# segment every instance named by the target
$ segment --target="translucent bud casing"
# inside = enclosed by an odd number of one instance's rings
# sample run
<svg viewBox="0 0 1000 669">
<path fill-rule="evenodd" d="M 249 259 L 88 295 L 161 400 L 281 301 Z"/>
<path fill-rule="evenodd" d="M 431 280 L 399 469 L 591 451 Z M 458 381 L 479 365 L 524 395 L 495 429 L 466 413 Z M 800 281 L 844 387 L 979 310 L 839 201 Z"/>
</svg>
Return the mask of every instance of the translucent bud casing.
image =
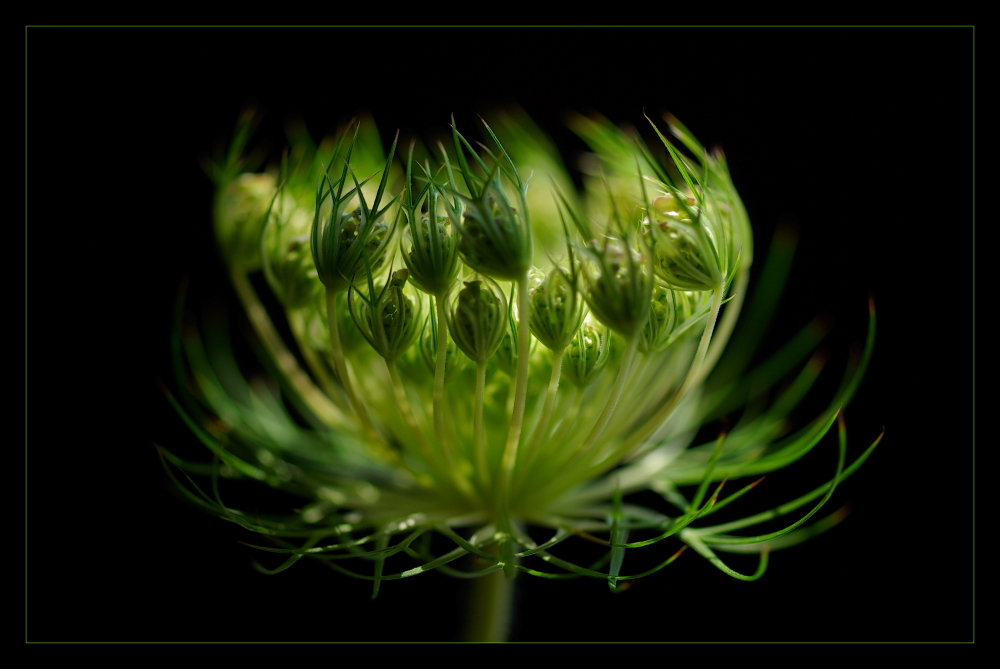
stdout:
<svg viewBox="0 0 1000 669">
<path fill-rule="evenodd" d="M 677 320 L 677 316 L 674 291 L 662 285 L 657 284 L 653 289 L 650 314 L 639 336 L 638 348 L 640 352 L 647 354 L 664 350 L 667 346 Z"/>
<path fill-rule="evenodd" d="M 653 291 L 650 315 L 640 335 L 639 350 L 644 353 L 655 353 L 665 350 L 706 317 L 710 311 L 711 293 L 707 291 L 678 291 L 658 284 Z"/>
</svg>

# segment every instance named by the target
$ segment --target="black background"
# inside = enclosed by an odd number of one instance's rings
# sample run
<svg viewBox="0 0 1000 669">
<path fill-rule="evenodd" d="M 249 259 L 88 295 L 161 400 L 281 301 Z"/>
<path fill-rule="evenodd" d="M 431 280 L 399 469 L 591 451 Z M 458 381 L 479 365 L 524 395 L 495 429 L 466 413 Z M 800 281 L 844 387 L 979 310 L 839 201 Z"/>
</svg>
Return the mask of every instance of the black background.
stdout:
<svg viewBox="0 0 1000 669">
<path fill-rule="evenodd" d="M 779 221 L 797 224 L 800 250 L 770 340 L 773 346 L 821 311 L 833 317 L 828 374 L 836 382 L 850 345 L 864 339 L 869 291 L 878 303 L 878 340 L 870 373 L 846 416 L 855 455 L 886 426 L 886 437 L 869 462 L 839 490 L 829 509 L 850 503 L 849 519 L 816 541 L 773 555 L 769 572 L 754 584 L 731 580 L 692 553 L 622 594 L 612 596 L 601 581 L 520 578 L 514 640 L 631 641 L 958 641 L 972 638 L 972 29 L 33 29 L 27 30 L 28 492 L 27 639 L 34 641 L 236 640 L 433 641 L 458 639 L 468 584 L 435 573 L 384 584 L 378 601 L 369 601 L 369 586 L 310 562 L 269 578 L 252 571 L 251 534 L 187 506 L 172 495 L 152 443 L 195 457 L 204 456 L 157 391 L 155 379 L 169 377 L 168 340 L 172 303 L 182 276 L 191 276 L 193 296 L 226 295 L 210 235 L 211 185 L 197 161 L 228 135 L 243 104 L 254 99 L 267 114 L 257 136 L 280 150 L 284 118 L 298 113 L 318 137 L 361 110 L 372 112 L 387 142 L 397 127 L 419 132 L 444 126 L 453 111 L 461 127 L 472 128 L 476 113 L 517 102 L 574 158 L 583 147 L 561 123 L 566 110 L 598 110 L 617 122 L 643 123 L 642 112 L 675 114 L 704 142 L 723 146 L 757 234 L 759 258 Z M 742 503 L 750 513 L 809 490 L 832 472 L 836 451 L 829 440 L 800 465 L 773 475 Z M 733 568 L 752 572 L 755 559 L 735 557 Z M 654 559 L 674 549 L 663 544 L 643 549 Z M 234 487 L 233 500 L 255 500 L 253 492 Z M 262 493 L 261 504 L 294 503 Z"/>
</svg>

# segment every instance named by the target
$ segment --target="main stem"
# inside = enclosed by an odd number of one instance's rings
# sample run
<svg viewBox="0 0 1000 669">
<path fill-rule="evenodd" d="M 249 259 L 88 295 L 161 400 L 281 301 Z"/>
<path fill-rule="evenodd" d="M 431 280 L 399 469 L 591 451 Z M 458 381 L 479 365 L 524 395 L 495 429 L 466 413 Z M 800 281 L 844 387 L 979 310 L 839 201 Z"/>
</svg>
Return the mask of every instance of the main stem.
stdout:
<svg viewBox="0 0 1000 669">
<path fill-rule="evenodd" d="M 502 569 L 475 579 L 472 585 L 472 598 L 466 636 L 466 641 L 477 642 L 506 642 L 509 635 L 514 591 L 514 580 L 507 577 Z M 499 555 L 498 544 L 494 544 L 486 551 Z"/>
</svg>

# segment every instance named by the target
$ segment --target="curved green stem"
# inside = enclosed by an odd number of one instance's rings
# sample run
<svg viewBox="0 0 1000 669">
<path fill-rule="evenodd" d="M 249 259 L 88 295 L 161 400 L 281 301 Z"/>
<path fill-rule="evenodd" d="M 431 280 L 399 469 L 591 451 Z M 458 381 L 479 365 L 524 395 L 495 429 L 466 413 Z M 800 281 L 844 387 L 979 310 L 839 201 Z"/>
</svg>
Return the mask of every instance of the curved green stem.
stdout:
<svg viewBox="0 0 1000 669">
<path fill-rule="evenodd" d="M 340 410 L 313 382 L 301 368 L 294 356 L 289 350 L 275 328 L 247 276 L 239 272 L 234 272 L 231 276 L 231 282 L 257 335 L 289 387 L 295 392 L 309 410 L 322 422 L 333 427 L 348 427 L 348 421 Z"/>
<path fill-rule="evenodd" d="M 427 443 L 418 425 L 396 365 L 394 360 L 383 359 L 389 375 L 396 402 L 404 421 L 412 433 L 416 442 L 429 465 L 432 464 L 432 457 Z"/>
<path fill-rule="evenodd" d="M 665 421 L 701 378 L 702 367 L 720 310 L 723 298 L 723 292 L 721 288 L 714 290 L 711 308 L 707 323 L 693 361 L 687 375 L 679 388 L 643 425 L 633 432 L 629 438 L 607 458 L 597 466 L 602 467 L 611 462 L 615 462 L 640 444 L 656 430 Z"/>
<path fill-rule="evenodd" d="M 309 369 L 318 381 L 325 394 L 342 408 L 343 398 L 341 391 L 334 382 L 323 362 L 313 349 L 308 344 L 305 317 L 302 310 L 287 310 L 286 314 L 298 347 Z"/>
<path fill-rule="evenodd" d="M 552 372 L 541 415 L 535 429 L 529 448 L 528 456 L 529 460 L 526 469 L 530 469 L 542 442 L 546 437 L 558 390 L 561 374 L 561 370 L 565 349 L 553 352 Z"/>
<path fill-rule="evenodd" d="M 580 449 L 580 455 L 585 454 L 601 436 L 615 410 L 624 388 L 625 382 L 628 378 L 635 355 L 639 338 L 638 334 L 634 334 L 629 337 L 616 381 L 603 411 L 596 424 Z"/>
<path fill-rule="evenodd" d="M 339 294 L 326 288 L 326 302 L 334 368 L 351 406 L 362 425 L 374 435 L 378 436 L 364 406 L 357 397 L 350 379 L 340 339 L 336 307 L 336 301 Z"/>
<path fill-rule="evenodd" d="M 708 373 L 714 368 L 722 353 L 726 348 L 743 306 L 749 277 L 748 266 L 747 262 L 738 272 L 732 292 L 733 297 L 728 304 L 726 312 L 720 320 L 703 363 L 703 375 Z"/>
</svg>

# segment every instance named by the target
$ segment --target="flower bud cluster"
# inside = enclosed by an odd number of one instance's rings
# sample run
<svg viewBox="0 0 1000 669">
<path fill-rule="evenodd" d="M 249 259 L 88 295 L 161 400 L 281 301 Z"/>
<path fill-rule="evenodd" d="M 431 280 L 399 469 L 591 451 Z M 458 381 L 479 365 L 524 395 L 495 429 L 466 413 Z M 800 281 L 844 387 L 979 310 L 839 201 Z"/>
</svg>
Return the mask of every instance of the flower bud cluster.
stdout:
<svg viewBox="0 0 1000 669">
<path fill-rule="evenodd" d="M 260 267 L 288 317 L 288 328 L 275 327 L 248 276 L 234 276 L 234 286 L 294 406 L 303 412 L 285 415 L 285 401 L 265 401 L 230 368 L 223 388 L 208 356 L 191 349 L 188 362 L 205 404 L 228 422 L 225 467 L 313 497 L 314 504 L 287 523 L 254 522 L 285 537 L 310 537 L 304 547 L 271 549 L 297 557 L 318 551 L 332 559 L 360 557 L 374 563 L 374 583 L 412 576 L 471 552 L 492 564 L 469 576 L 518 571 L 521 559 L 535 556 L 567 571 L 606 578 L 609 585 L 645 575 L 621 576 L 623 551 L 675 536 L 737 578 L 713 551 L 797 540 L 813 531 L 798 521 L 779 534 L 740 536 L 760 515 L 714 527 L 701 522 L 720 495 L 709 486 L 730 476 L 757 475 L 798 459 L 828 431 L 856 384 L 848 383 L 822 419 L 791 435 L 781 409 L 747 412 L 727 439 L 683 450 L 714 410 L 748 394 L 743 381 L 697 393 L 735 329 L 752 253 L 749 223 L 720 152 L 711 155 L 680 126 L 670 121 L 679 149 L 656 130 L 671 159 L 660 165 L 638 136 L 599 119 L 580 123 L 578 132 L 600 162 L 579 198 L 556 193 L 554 208 L 540 213 L 528 195 L 528 170 L 518 167 L 487 124 L 497 150 L 470 143 L 454 129 L 455 166 L 442 145 L 439 169 L 427 158 L 415 180 L 412 145 L 402 189 L 392 171 L 394 143 L 373 198 L 354 172 L 373 173 L 353 160 L 359 130 L 342 156 L 340 140 L 331 159 L 281 171 L 290 181 L 277 196 L 274 177 L 228 173 L 219 183 L 215 232 L 231 268 L 248 274 Z M 565 537 L 597 531 L 608 536 L 607 574 L 546 553 Z M 621 501 L 625 493 L 664 488 L 681 513 L 665 524 L 661 512 Z M 459 546 L 447 555 L 417 537 L 435 531 Z M 533 524 L 559 531 L 553 540 L 540 546 L 521 528 Z M 394 574 L 385 558 L 404 552 L 423 564 Z M 544 272 L 533 267 L 534 234 L 551 263 Z M 793 369 L 801 357 L 798 349 L 766 365 Z M 298 200 L 317 176 L 315 210 Z M 721 500 L 721 506 L 750 490 L 753 483 Z M 698 486 L 690 501 L 675 487 Z M 632 529 L 656 535 L 627 541 Z M 843 453 L 828 498 L 844 470 Z M 290 331 L 297 349 L 281 340 Z M 757 443 L 779 433 L 782 441 Z"/>
</svg>

